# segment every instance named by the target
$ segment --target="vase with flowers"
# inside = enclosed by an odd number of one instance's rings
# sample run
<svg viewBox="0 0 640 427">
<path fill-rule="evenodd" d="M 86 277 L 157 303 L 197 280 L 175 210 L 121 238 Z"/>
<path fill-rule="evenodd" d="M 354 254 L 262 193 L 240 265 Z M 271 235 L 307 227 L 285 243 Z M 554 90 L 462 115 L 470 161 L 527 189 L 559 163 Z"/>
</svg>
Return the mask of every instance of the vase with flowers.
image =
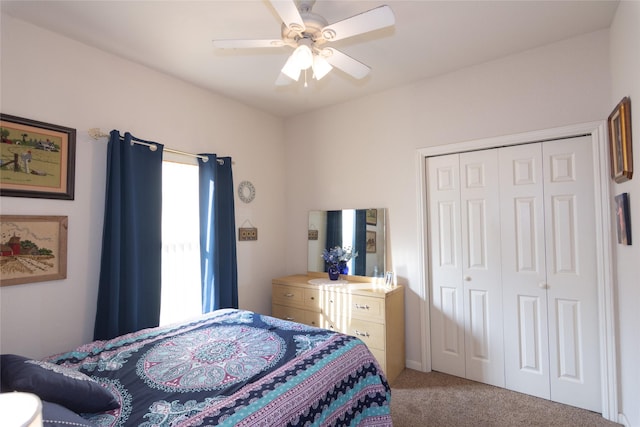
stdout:
<svg viewBox="0 0 640 427">
<path fill-rule="evenodd" d="M 324 249 L 322 256 L 327 266 L 327 270 L 330 280 L 337 280 L 341 274 L 348 274 L 348 267 L 347 263 L 353 258 L 357 257 L 359 253 L 351 251 L 351 247 L 343 248 L 339 246 L 328 249 Z"/>
</svg>

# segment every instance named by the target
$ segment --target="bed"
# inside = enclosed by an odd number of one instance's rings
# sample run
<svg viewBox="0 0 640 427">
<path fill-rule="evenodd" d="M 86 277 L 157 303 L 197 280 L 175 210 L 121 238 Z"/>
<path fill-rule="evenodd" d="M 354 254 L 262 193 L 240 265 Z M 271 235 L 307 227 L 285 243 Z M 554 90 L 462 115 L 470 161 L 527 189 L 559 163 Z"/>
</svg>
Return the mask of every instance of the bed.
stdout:
<svg viewBox="0 0 640 427">
<path fill-rule="evenodd" d="M 92 426 L 277 426 L 328 425 L 390 426 L 390 387 L 376 360 L 362 341 L 354 337 L 242 310 L 223 309 L 188 322 L 144 330 L 105 341 L 96 341 L 41 361 L 23 360 L 14 355 L 2 355 L 2 391 L 14 390 L 32 392 L 57 409 L 66 410 Z M 55 381 L 35 380 L 34 370 L 44 370 L 42 377 L 53 376 Z M 13 377 L 30 377 L 27 387 Z M 54 418 L 50 407 L 45 407 L 44 418 Z"/>
</svg>

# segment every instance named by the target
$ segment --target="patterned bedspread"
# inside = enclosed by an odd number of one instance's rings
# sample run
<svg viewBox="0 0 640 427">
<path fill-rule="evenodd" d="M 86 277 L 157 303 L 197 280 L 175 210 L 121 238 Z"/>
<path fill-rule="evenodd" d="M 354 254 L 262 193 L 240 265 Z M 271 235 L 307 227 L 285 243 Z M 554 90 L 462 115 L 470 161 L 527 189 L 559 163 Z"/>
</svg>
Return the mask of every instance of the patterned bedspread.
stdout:
<svg viewBox="0 0 640 427">
<path fill-rule="evenodd" d="M 339 425 L 390 426 L 390 388 L 377 362 L 364 344 L 356 338 L 247 311 L 226 309 L 217 311 L 191 322 L 139 331 L 107 341 L 96 341 L 64 354 L 51 357 L 48 361 L 71 367 L 87 374 L 109 389 L 120 400 L 121 408 L 102 414 L 82 415 L 98 426 L 190 426 L 211 425 L 234 426 L 334 426 Z"/>
</svg>

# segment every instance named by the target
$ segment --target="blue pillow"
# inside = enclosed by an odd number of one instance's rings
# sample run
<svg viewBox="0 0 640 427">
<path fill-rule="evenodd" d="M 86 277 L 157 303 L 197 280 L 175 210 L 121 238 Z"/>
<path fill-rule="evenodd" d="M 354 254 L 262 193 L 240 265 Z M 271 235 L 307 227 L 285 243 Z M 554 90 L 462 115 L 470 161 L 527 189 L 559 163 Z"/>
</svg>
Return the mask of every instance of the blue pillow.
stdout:
<svg viewBox="0 0 640 427">
<path fill-rule="evenodd" d="M 43 427 L 79 427 L 92 426 L 89 421 L 83 418 L 79 415 L 63 406 L 50 402 L 42 401 L 42 417 Z"/>
<path fill-rule="evenodd" d="M 88 376 L 76 370 L 47 362 L 33 360 L 22 356 L 10 354 L 0 355 L 0 369 L 2 386 L 9 391 L 17 391 L 28 392 L 38 395 L 41 400 L 56 403 L 62 405 L 76 413 L 90 413 L 103 412 L 118 408 L 120 404 L 110 391 Z"/>
</svg>

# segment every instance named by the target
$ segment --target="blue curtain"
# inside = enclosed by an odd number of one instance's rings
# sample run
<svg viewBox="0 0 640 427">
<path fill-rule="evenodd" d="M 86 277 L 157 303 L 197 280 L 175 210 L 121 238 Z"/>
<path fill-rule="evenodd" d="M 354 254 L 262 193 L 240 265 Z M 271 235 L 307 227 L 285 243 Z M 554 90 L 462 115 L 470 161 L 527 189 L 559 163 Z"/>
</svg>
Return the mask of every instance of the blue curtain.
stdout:
<svg viewBox="0 0 640 427">
<path fill-rule="evenodd" d="M 354 271 L 352 274 L 366 276 L 366 209 L 360 209 L 355 212 L 356 217 L 355 220 L 355 238 L 354 236 L 355 246 L 352 251 L 359 253 L 358 255 L 354 260 Z"/>
<path fill-rule="evenodd" d="M 94 339 L 109 339 L 123 334 L 158 325 L 160 313 L 161 288 L 162 145 L 158 144 L 158 150 L 152 151 L 146 146 L 132 143 L 139 140 L 127 132 L 122 139 L 118 130 L 112 130 L 108 144 L 106 193 L 101 266 L 96 317 L 94 331 Z"/>
<path fill-rule="evenodd" d="M 238 308 L 237 265 L 235 231 L 234 196 L 232 169 L 232 162 L 230 157 L 218 157 L 213 154 L 201 154 L 209 158 L 206 162 L 199 158 L 200 224 L 200 236 L 202 291 L 202 312 L 206 313 L 221 308 Z"/>
<path fill-rule="evenodd" d="M 342 211 L 338 210 L 339 211 L 327 211 L 327 230 L 325 248 L 330 249 L 337 246 L 341 247 L 343 246 L 342 235 Z M 328 267 L 325 262 L 324 270 L 327 271 Z"/>
</svg>

